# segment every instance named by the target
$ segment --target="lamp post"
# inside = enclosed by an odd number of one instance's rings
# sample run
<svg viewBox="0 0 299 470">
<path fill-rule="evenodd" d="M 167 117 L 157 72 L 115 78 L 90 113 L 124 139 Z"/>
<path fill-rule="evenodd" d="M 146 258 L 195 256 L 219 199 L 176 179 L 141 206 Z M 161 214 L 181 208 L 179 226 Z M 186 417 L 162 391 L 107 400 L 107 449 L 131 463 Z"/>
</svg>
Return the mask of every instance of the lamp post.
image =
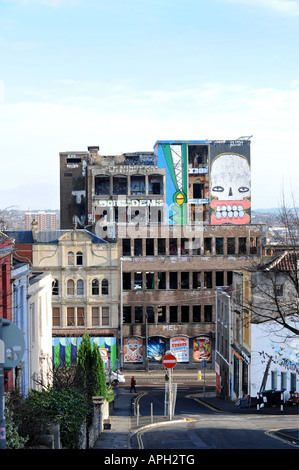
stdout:
<svg viewBox="0 0 299 470">
<path fill-rule="evenodd" d="M 123 259 L 124 258 L 120 257 L 120 369 L 123 370 L 124 361 L 123 342 L 123 305 L 122 292 L 123 288 L 122 271 L 122 263 Z"/>
</svg>

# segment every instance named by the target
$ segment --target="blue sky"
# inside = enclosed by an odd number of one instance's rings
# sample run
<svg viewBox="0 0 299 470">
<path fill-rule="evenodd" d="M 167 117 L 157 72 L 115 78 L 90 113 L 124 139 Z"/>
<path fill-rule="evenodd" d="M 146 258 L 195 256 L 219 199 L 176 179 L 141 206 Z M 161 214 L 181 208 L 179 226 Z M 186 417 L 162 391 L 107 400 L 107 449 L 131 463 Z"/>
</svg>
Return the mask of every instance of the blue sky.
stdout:
<svg viewBox="0 0 299 470">
<path fill-rule="evenodd" d="M 59 151 L 86 150 L 89 145 L 99 145 L 102 154 L 152 150 L 156 140 L 229 139 L 252 135 L 252 209 L 277 207 L 281 202 L 283 192 L 288 202 L 291 192 L 299 202 L 298 118 L 299 98 L 299 2 L 294 0 L 28 0 L 0 0 L 0 210 L 15 204 L 21 209 L 59 209 Z"/>
</svg>

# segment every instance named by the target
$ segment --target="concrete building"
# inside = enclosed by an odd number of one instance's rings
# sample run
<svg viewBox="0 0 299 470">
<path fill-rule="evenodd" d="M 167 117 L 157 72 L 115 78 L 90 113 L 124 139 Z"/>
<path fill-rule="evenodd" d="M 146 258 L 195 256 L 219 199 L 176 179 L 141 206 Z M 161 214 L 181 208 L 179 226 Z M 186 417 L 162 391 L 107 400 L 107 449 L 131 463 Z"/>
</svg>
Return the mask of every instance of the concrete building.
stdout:
<svg viewBox="0 0 299 470">
<path fill-rule="evenodd" d="M 40 230 L 55 230 L 58 228 L 57 223 L 57 214 L 54 212 L 37 211 L 39 212 L 25 212 L 25 230 L 31 230 L 33 220 L 35 220 L 37 224 L 37 229 Z"/>
</svg>

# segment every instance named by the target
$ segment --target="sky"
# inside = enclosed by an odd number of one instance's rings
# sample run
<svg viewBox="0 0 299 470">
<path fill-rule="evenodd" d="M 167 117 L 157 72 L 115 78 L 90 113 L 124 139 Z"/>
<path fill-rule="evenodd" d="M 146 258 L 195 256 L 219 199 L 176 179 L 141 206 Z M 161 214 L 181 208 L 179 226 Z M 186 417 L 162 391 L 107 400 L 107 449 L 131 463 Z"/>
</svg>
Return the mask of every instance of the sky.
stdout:
<svg viewBox="0 0 299 470">
<path fill-rule="evenodd" d="M 0 0 L 0 211 L 11 206 L 22 210 L 59 209 L 59 151 L 86 151 L 88 146 L 99 146 L 101 154 L 110 155 L 136 151 L 152 151 L 157 140 L 223 140 L 251 136 L 251 159 L 252 209 L 280 207 L 284 198 L 287 205 L 299 202 L 299 158 L 297 141 L 299 137 L 299 1 L 295 0 Z"/>
</svg>

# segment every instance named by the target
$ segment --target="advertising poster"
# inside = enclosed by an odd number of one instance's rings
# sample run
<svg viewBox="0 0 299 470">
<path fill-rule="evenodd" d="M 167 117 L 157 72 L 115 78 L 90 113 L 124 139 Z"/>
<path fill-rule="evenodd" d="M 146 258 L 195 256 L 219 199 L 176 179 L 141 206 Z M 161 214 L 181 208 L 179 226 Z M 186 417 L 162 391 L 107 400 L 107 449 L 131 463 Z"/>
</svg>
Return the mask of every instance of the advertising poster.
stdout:
<svg viewBox="0 0 299 470">
<path fill-rule="evenodd" d="M 189 362 L 189 338 L 185 337 L 175 337 L 170 339 L 170 347 L 171 351 L 176 358 L 178 363 L 179 362 Z"/>
<path fill-rule="evenodd" d="M 203 362 L 201 361 L 205 360 L 208 362 L 212 362 L 212 341 L 210 336 L 208 335 L 202 335 L 195 338 L 194 337 L 193 344 L 193 362 L 198 363 Z"/>
<path fill-rule="evenodd" d="M 124 339 L 124 362 L 131 363 L 139 363 L 143 362 L 143 342 L 141 338 L 135 337 L 129 337 Z"/>
<path fill-rule="evenodd" d="M 163 357 L 164 357 L 166 349 L 166 344 L 164 339 L 159 337 L 150 337 L 148 341 L 148 357 L 150 361 L 155 362 L 161 362 Z"/>
</svg>

